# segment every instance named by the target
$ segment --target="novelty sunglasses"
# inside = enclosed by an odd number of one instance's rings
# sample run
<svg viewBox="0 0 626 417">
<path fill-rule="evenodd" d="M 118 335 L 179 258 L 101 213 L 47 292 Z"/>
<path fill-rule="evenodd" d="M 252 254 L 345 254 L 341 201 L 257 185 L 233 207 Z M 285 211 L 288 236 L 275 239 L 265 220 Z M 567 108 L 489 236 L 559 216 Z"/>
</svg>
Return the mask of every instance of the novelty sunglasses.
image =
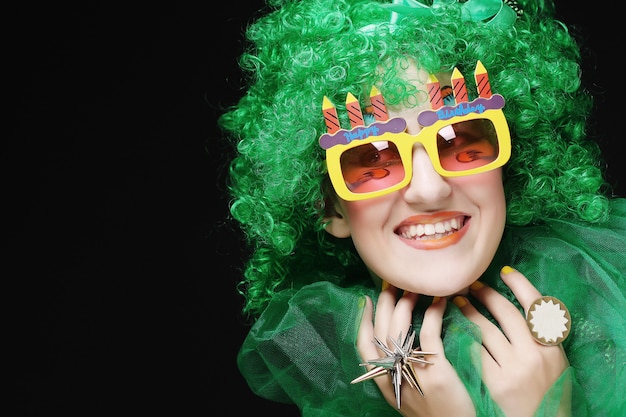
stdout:
<svg viewBox="0 0 626 417">
<path fill-rule="evenodd" d="M 328 133 L 320 136 L 320 144 L 326 151 L 326 163 L 330 179 L 338 196 L 345 200 L 352 201 L 373 198 L 393 192 L 406 186 L 411 182 L 413 165 L 412 161 L 414 144 L 420 143 L 426 151 L 437 173 L 445 177 L 455 177 L 471 175 L 489 171 L 504 165 L 511 156 L 510 132 L 503 112 L 504 102 L 503 96 L 492 94 L 484 68 L 479 60 L 476 75 L 479 98 L 467 103 L 467 94 L 464 81 L 457 70 L 453 71 L 452 82 L 456 105 L 444 106 L 438 81 L 433 75 L 427 85 L 432 110 L 424 110 L 418 116 L 418 122 L 423 128 L 416 136 L 406 133 L 406 121 L 402 118 L 388 118 L 382 97 L 375 87 L 370 95 L 372 105 L 367 108 L 376 121 L 365 127 L 359 103 L 354 96 L 348 94 L 346 105 L 352 129 L 348 131 L 340 129 L 332 103 L 325 97 L 323 107 Z"/>
</svg>

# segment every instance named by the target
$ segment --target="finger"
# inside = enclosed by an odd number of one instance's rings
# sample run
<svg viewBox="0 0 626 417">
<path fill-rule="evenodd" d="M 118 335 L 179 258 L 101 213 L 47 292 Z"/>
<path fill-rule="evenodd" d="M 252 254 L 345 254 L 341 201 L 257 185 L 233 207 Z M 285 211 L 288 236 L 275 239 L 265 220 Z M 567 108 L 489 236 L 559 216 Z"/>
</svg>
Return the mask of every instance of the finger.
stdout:
<svg viewBox="0 0 626 417">
<path fill-rule="evenodd" d="M 478 280 L 470 286 L 470 291 L 489 311 L 497 321 L 501 328 L 504 334 L 512 344 L 529 342 L 528 334 L 528 330 L 525 317 L 514 304 L 501 294 L 492 288 L 485 285 Z M 496 327 L 497 332 L 502 333 Z M 491 339 L 493 342 L 497 339 Z"/>
<path fill-rule="evenodd" d="M 530 282 L 523 274 L 509 266 L 505 266 L 500 270 L 500 275 L 503 281 L 512 291 L 523 308 L 525 313 L 527 313 L 530 306 L 533 302 L 542 296 L 542 295 Z"/>
<path fill-rule="evenodd" d="M 407 335 L 411 326 L 413 311 L 418 298 L 417 294 L 408 292 L 404 292 L 403 296 L 396 303 L 389 326 L 389 331 L 387 337 L 393 339 L 402 343 Z M 387 345 L 391 347 L 391 342 L 387 340 L 383 340 Z"/>
<path fill-rule="evenodd" d="M 379 357 L 380 353 L 374 343 L 373 304 L 371 298 L 366 296 L 366 302 L 357 337 L 357 348 L 360 354 L 362 362 L 364 364 L 369 360 L 373 360 Z M 391 405 L 394 397 L 392 386 L 389 383 L 390 379 L 389 377 L 380 376 L 373 379 L 383 395 Z M 362 365 L 363 372 L 354 379 L 353 383 L 357 378 L 376 367 L 373 365 Z"/>
<path fill-rule="evenodd" d="M 474 308 L 465 297 L 458 296 L 453 299 L 453 302 L 469 320 L 476 324 L 480 327 L 482 340 L 480 348 L 481 361 L 483 369 L 483 375 L 498 375 L 505 356 L 502 352 L 507 352 L 511 346 L 500 330 Z"/>
<path fill-rule="evenodd" d="M 532 304 L 536 302 L 542 295 L 522 273 L 508 266 L 504 266 L 501 271 L 501 276 L 503 280 L 511 289 L 524 309 L 524 318 L 528 317 Z M 568 316 L 564 323 L 557 323 L 556 333 L 550 335 L 550 340 L 556 340 L 556 338 L 564 336 L 563 330 L 571 325 L 571 320 Z M 527 323 L 528 331 L 533 340 L 541 344 L 538 339 L 535 339 L 531 331 L 532 325 Z M 557 308 L 566 310 L 561 312 L 570 316 L 565 306 L 562 304 Z M 536 334 L 537 338 L 540 335 Z M 567 327 L 564 326 L 568 323 Z"/>
<path fill-rule="evenodd" d="M 453 299 L 453 302 L 469 320 L 478 325 L 481 331 L 483 350 L 483 363 L 495 362 L 499 364 L 509 359 L 511 348 L 511 344 L 507 338 L 498 327 L 481 314 L 465 297 L 458 296 Z M 520 314 L 516 309 L 515 313 L 519 316 Z M 491 289 L 486 286 L 485 289 Z"/>
<path fill-rule="evenodd" d="M 419 336 L 420 346 L 420 350 L 431 352 L 441 352 L 438 359 L 443 358 L 443 343 L 441 338 L 442 330 L 443 315 L 445 311 L 447 300 L 444 298 L 435 297 L 432 304 L 426 309 Z M 428 359 L 432 361 L 436 358 L 429 357 Z"/>
<path fill-rule="evenodd" d="M 384 342 L 386 341 L 396 304 L 397 296 L 397 288 L 389 284 L 385 281 L 383 281 L 383 288 L 379 295 L 376 307 L 376 311 L 374 319 L 374 335 L 379 339 Z"/>
<path fill-rule="evenodd" d="M 373 313 L 373 303 L 370 297 L 366 296 L 366 301 L 357 337 L 357 347 L 364 362 L 365 361 L 375 358 L 378 353 L 376 348 L 373 342 L 374 338 Z"/>
</svg>

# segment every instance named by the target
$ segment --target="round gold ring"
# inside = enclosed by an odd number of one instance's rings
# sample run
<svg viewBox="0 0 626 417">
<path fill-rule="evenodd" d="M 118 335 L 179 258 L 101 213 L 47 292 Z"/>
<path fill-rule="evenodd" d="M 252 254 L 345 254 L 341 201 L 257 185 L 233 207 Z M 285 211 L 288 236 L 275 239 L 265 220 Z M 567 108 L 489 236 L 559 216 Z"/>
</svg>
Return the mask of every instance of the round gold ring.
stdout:
<svg viewBox="0 0 626 417">
<path fill-rule="evenodd" d="M 543 296 L 534 301 L 530 306 L 526 318 L 527 324 L 533 338 L 542 345 L 549 346 L 555 346 L 561 344 L 569 335 L 571 328 L 571 317 L 569 311 L 563 302 L 554 297 L 548 296 Z"/>
</svg>

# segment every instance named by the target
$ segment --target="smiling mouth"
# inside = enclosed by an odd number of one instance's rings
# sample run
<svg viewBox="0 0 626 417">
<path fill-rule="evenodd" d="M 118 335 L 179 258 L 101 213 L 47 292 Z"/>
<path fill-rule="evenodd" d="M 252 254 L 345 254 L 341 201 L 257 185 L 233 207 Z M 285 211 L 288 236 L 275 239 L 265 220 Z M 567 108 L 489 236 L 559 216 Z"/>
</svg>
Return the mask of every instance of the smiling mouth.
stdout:
<svg viewBox="0 0 626 417">
<path fill-rule="evenodd" d="M 406 239 L 423 240 L 430 240 L 439 239 L 450 235 L 456 232 L 462 228 L 466 221 L 466 216 L 459 216 L 451 219 L 435 223 L 415 224 L 403 226 L 396 230 L 396 234 Z"/>
</svg>

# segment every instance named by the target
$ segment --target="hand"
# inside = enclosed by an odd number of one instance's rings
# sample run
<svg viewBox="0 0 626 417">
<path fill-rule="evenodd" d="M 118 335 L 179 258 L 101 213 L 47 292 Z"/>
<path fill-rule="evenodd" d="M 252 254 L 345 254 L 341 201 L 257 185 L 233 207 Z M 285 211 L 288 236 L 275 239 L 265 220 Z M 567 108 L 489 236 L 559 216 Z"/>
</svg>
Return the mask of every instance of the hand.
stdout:
<svg viewBox="0 0 626 417">
<path fill-rule="evenodd" d="M 424 397 L 404 380 L 401 387 L 401 406 L 400 413 L 405 416 L 416 416 L 421 417 L 438 416 L 475 417 L 475 411 L 471 399 L 453 367 L 446 359 L 441 338 L 443 316 L 446 306 L 446 299 L 439 299 L 426 310 L 419 338 L 420 350 L 427 352 L 436 352 L 436 355 L 429 355 L 424 358 L 434 364 L 413 364 L 415 373 L 424 392 Z M 373 323 L 373 303 L 368 297 L 358 335 L 357 348 L 364 361 L 378 358 L 384 355 L 373 342 L 375 336 L 393 350 L 389 337 L 397 340 L 402 333 L 401 341 L 406 335 L 412 321 L 412 313 L 418 298 L 418 294 L 406 293 L 397 300 L 397 288 L 390 286 L 382 291 L 377 302 L 375 323 Z M 390 406 L 397 408 L 396 400 L 390 376 L 384 375 L 373 379 Z"/>
<path fill-rule="evenodd" d="M 520 313 L 517 307 L 492 288 L 477 282 L 470 287 L 471 293 L 487 308 L 500 325 L 502 331 L 481 314 L 463 297 L 456 297 L 454 301 L 466 317 L 481 328 L 483 343 L 482 349 L 483 381 L 489 389 L 492 397 L 508 417 L 532 416 L 540 404 L 546 393 L 568 366 L 568 361 L 562 346 L 543 346 L 536 342 L 532 337 L 524 316 Z M 501 273 L 502 279 L 512 291 L 526 312 L 534 300 L 542 296 L 523 274 L 514 270 L 508 269 Z M 568 409 L 571 402 L 565 400 L 563 408 Z M 561 411 L 566 415 L 570 412 L 566 410 Z"/>
</svg>

